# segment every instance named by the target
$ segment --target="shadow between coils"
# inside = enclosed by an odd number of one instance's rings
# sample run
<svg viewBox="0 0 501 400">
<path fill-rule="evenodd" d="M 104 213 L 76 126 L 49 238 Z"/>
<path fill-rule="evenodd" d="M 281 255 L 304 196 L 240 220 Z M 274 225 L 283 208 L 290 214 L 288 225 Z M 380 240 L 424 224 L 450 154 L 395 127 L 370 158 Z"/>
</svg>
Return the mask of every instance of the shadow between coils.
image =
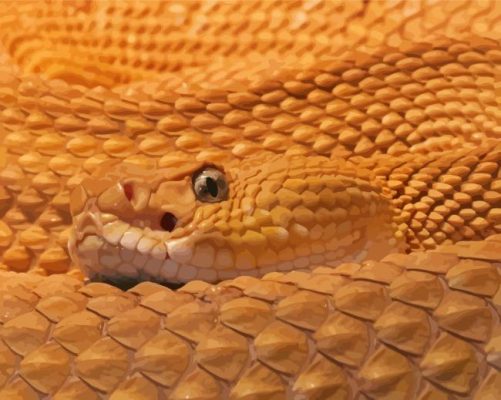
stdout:
<svg viewBox="0 0 501 400">
<path fill-rule="evenodd" d="M 88 281 L 91 282 L 99 282 L 111 285 L 120 289 L 126 291 L 145 281 L 140 279 L 124 278 L 118 278 L 114 279 L 106 278 L 96 278 Z M 176 283 L 154 282 L 163 286 L 170 288 L 168 289 L 176 290 L 184 286 L 184 283 Z"/>
</svg>

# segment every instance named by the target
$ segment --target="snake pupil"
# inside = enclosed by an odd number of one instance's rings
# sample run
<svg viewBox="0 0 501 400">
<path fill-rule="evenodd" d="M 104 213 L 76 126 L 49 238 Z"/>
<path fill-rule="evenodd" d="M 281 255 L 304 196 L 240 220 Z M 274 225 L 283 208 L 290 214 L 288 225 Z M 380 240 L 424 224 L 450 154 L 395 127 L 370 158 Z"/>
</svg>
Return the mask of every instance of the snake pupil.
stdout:
<svg viewBox="0 0 501 400">
<path fill-rule="evenodd" d="M 170 231 L 169 232 L 173 231 L 175 227 L 177 222 L 177 218 L 171 213 L 170 212 L 166 212 L 162 217 L 160 223 L 161 227 L 166 231 Z"/>
<path fill-rule="evenodd" d="M 206 180 L 206 185 L 208 193 L 213 197 L 217 197 L 218 193 L 218 187 L 217 183 L 213 178 L 209 177 L 207 177 Z"/>
</svg>

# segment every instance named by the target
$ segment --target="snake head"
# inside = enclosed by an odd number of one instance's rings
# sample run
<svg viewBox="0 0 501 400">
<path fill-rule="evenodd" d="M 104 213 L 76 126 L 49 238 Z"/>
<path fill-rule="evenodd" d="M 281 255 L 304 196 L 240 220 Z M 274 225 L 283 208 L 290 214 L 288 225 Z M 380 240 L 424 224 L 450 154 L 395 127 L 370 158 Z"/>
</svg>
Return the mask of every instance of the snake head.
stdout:
<svg viewBox="0 0 501 400">
<path fill-rule="evenodd" d="M 200 216 L 196 217 L 200 203 L 208 203 L 223 200 L 222 193 L 226 198 L 228 187 L 221 171 L 212 166 L 188 161 L 181 167 L 151 170 L 131 163 L 110 160 L 102 164 L 91 177 L 87 178 L 71 194 L 71 211 L 73 218 L 73 228 L 70 243 L 70 252 L 87 275 L 92 278 L 103 278 L 112 280 L 124 278 L 135 279 L 145 278 L 162 281 L 177 281 L 178 264 L 186 260 L 193 246 L 193 239 L 203 231 L 204 224 L 194 223 Z"/>
<path fill-rule="evenodd" d="M 260 276 L 275 270 L 310 269 L 317 266 L 374 257 L 396 247 L 390 202 L 371 181 L 369 174 L 361 176 L 361 172 L 342 160 L 334 161 L 320 157 L 265 155 L 218 165 L 187 160 L 175 168 L 150 169 L 118 161 L 106 163 L 72 193 L 73 234 L 70 243 L 70 252 L 89 278 L 149 280 L 176 283 L 197 279 L 214 282 L 242 275 Z"/>
</svg>

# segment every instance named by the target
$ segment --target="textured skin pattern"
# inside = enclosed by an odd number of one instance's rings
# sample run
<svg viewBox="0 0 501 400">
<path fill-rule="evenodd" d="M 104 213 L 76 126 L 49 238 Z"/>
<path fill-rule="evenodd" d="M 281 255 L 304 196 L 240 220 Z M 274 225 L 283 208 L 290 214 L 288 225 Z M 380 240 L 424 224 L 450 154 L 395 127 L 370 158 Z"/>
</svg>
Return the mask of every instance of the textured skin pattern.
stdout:
<svg viewBox="0 0 501 400">
<path fill-rule="evenodd" d="M 157 284 L 145 282 L 126 292 L 102 283 L 84 284 L 66 275 L 55 275 L 45 278 L 30 274 L 0 273 L 0 334 L 3 340 L 0 344 L 0 399 L 41 399 L 50 394 L 54 400 L 69 399 L 260 399 L 306 398 L 311 399 L 496 399 L 501 388 L 501 333 L 499 321 L 501 313 L 501 234 L 484 241 L 460 243 L 421 253 L 388 255 L 382 262 L 347 263 L 334 268 L 321 267 L 312 272 L 269 273 L 262 280 L 244 276 L 215 285 L 195 280 L 175 292 Z"/>
<path fill-rule="evenodd" d="M 306 156 L 315 154 L 332 157 L 357 157 L 377 164 L 379 176 L 386 177 L 394 190 L 395 208 L 405 212 L 396 221 L 410 248 L 431 248 L 447 240 L 478 239 L 499 231 L 499 209 L 491 211 L 492 205 L 499 203 L 499 152 L 492 148 L 498 145 L 501 116 L 495 85 L 500 66 L 499 42 L 468 36 L 465 42 L 442 39 L 428 43 L 403 43 L 389 35 L 386 40 L 400 48 L 380 47 L 368 53 L 342 54 L 334 59 L 329 52 L 320 62 L 298 61 L 300 51 L 288 53 L 291 57 L 275 64 L 255 62 L 255 67 L 243 69 L 239 58 L 233 57 L 197 71 L 205 78 L 203 88 L 196 84 L 196 71 L 180 72 L 175 80 L 171 77 L 109 89 L 71 86 L 62 81 L 5 73 L 1 104 L 2 147 L 6 165 L 0 172 L 2 221 L 0 225 L 3 268 L 20 272 L 31 269 L 43 274 L 68 271 L 71 264 L 66 245 L 70 226 L 69 193 L 104 160 L 111 159 L 132 162 L 146 168 L 170 168 L 195 162 L 213 163 L 228 168 L 250 158 L 267 153 Z M 14 61 L 28 69 L 19 53 L 23 46 L 9 45 L 8 49 Z M 30 39 L 12 28 L 3 32 L 5 44 L 13 34 L 19 41 Z M 447 175 L 438 189 L 427 187 L 444 171 Z M 321 43 L 307 36 L 308 49 L 314 54 Z M 198 214 L 210 216 L 218 208 L 198 206 Z M 231 257 L 236 258 L 241 249 L 230 246 Z M 311 13 L 321 17 L 326 10 L 312 8 Z M 233 67 L 247 75 L 233 77 Z M 401 156 L 411 154 L 407 164 L 401 163 Z M 21 24 L 25 20 L 16 18 L 14 10 L 11 19 Z M 280 261 L 289 262 L 297 255 L 289 255 Z M 440 168 L 420 170 L 431 163 Z M 427 156 L 430 150 L 449 151 Z M 181 84 L 183 79 L 194 81 L 193 85 Z M 256 193 L 251 191 L 247 197 L 253 202 Z M 196 276 L 190 268 L 185 279 Z M 441 33 L 439 24 L 430 31 Z M 378 161 L 378 154 L 391 155 Z M 49 44 L 58 39 L 48 35 Z M 426 16 L 434 10 L 424 7 Z M 49 58 L 56 67 L 59 59 Z M 211 76 L 211 68 L 221 72 Z M 486 164 L 478 165 L 480 159 L 485 158 Z M 29 15 L 36 7 L 24 10 Z"/>
<path fill-rule="evenodd" d="M 459 240 L 483 238 L 499 231 L 500 181 L 498 177 L 501 153 L 501 147 L 497 140 L 484 141 L 478 147 L 467 147 L 444 153 L 402 155 L 398 157 L 380 157 L 349 163 L 336 158 L 329 160 L 318 157 L 273 157 L 269 160 L 256 155 L 242 160 L 235 166 L 230 162 L 223 165 L 231 190 L 230 201 L 212 204 L 195 203 L 191 185 L 191 171 L 201 168 L 198 162 L 185 162 L 174 173 L 185 177 L 179 181 L 174 180 L 172 169 L 157 170 L 155 182 L 144 183 L 148 170 L 140 172 L 135 167 L 116 172 L 108 166 L 103 177 L 83 181 L 83 188 L 73 193 L 72 202 L 76 231 L 81 233 L 72 245 L 88 276 L 123 277 L 185 282 L 194 279 L 210 281 L 233 278 L 243 273 L 261 276 L 273 270 L 312 269 L 317 266 L 368 259 L 378 260 L 390 252 L 407 248 L 432 248 L 441 243 L 448 244 Z M 158 232 L 158 222 L 166 210 L 178 216 L 180 228 L 170 232 Z M 138 179 L 134 185 L 135 199 L 131 204 L 118 182 L 134 178 Z M 138 222 L 152 227 L 153 231 L 142 230 Z M 363 168 L 374 163 L 378 166 L 374 169 Z"/>
<path fill-rule="evenodd" d="M 0 22 L 0 256 L 0 399 L 135 399 L 198 398 L 280 399 L 284 398 L 493 399 L 501 392 L 499 255 L 501 247 L 500 108 L 500 2 L 343 2 L 327 1 L 255 2 L 100 2 L 4 4 Z M 135 164 L 134 174 L 161 168 L 163 183 L 186 180 L 201 164 L 214 164 L 227 173 L 233 190 L 229 209 L 216 205 L 175 206 L 184 225 L 159 241 L 201 233 L 204 241 L 189 248 L 190 259 L 154 262 L 163 249 L 152 251 L 140 262 L 125 250 L 134 237 L 126 218 L 156 222 L 164 208 L 150 199 L 162 196 L 162 186 L 138 179 L 137 200 L 148 199 L 148 215 L 138 203 L 123 216 L 119 206 L 124 194 L 112 189 L 131 175 L 122 170 L 126 164 Z M 67 249 L 73 217 L 77 231 L 72 247 L 89 274 L 143 278 L 175 281 L 231 279 L 241 274 L 265 277 L 241 277 L 215 285 L 193 281 L 175 293 L 154 283 L 143 283 L 127 292 L 100 283 L 83 284 Z M 98 231 L 98 241 L 85 245 L 78 233 L 94 234 L 87 207 L 95 202 L 100 221 L 119 224 L 107 249 L 100 241 L 108 234 Z M 398 249 L 426 252 L 384 256 Z M 242 216 L 249 208 L 257 211 L 247 219 Z M 384 260 L 358 264 L 365 257 Z"/>
</svg>

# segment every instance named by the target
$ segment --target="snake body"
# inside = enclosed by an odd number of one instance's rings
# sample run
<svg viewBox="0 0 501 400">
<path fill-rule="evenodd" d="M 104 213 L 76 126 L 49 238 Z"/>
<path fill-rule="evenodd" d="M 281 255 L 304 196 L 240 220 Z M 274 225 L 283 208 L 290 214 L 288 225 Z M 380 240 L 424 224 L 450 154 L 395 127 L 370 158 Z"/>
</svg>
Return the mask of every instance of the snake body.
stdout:
<svg viewBox="0 0 501 400">
<path fill-rule="evenodd" d="M 345 2 L 317 1 L 182 2 L 24 2 L 6 6 L 0 20 L 0 399 L 451 399 L 496 399 L 501 391 L 501 277 L 501 123 L 499 86 L 501 69 L 501 8 L 499 2 Z M 146 281 L 124 291 L 101 281 Z M 204 197 L 197 192 L 197 176 L 213 176 Z M 187 283 L 173 291 L 159 283 Z"/>
</svg>

